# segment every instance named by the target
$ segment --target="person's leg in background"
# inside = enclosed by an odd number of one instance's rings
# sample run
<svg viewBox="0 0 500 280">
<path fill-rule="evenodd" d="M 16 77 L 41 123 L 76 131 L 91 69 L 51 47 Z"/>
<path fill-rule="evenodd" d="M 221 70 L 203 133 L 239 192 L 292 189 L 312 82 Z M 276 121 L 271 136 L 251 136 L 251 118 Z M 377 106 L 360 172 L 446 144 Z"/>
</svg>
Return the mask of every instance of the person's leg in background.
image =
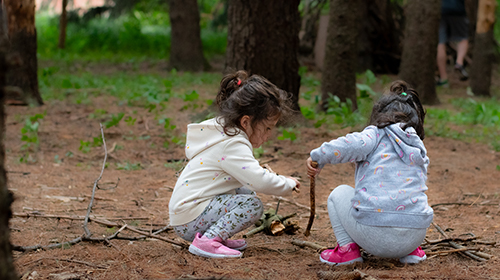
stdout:
<svg viewBox="0 0 500 280">
<path fill-rule="evenodd" d="M 448 40 L 448 35 L 449 31 L 447 19 L 444 15 L 440 20 L 439 29 L 439 42 L 437 48 L 437 63 L 439 75 L 439 78 L 437 82 L 437 86 L 449 87 L 448 76 L 446 70 L 447 59 L 446 48 L 446 44 Z"/>
<path fill-rule="evenodd" d="M 439 78 L 438 85 L 443 85 L 448 82 L 448 78 L 446 70 L 447 55 L 446 54 L 446 44 L 444 43 L 439 43 L 437 49 L 437 63 L 439 74 Z"/>
</svg>

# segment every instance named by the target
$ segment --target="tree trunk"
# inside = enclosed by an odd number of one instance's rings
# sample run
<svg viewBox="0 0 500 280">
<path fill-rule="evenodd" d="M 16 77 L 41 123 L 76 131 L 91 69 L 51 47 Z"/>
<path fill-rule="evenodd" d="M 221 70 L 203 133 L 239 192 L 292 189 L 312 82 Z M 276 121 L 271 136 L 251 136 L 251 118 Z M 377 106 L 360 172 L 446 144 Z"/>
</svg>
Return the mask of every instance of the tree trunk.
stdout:
<svg viewBox="0 0 500 280">
<path fill-rule="evenodd" d="M 321 109 L 326 110 L 328 106 L 328 100 L 331 95 L 339 97 L 342 102 L 346 102 L 349 98 L 352 102 L 352 110 L 357 109 L 356 92 L 356 75 L 357 45 L 359 14 L 359 0 L 330 0 L 330 6 L 329 19 L 325 58 L 322 77 L 322 100 Z"/>
<path fill-rule="evenodd" d="M 7 85 L 20 88 L 23 94 L 13 94 L 20 91 L 10 91 L 5 94 L 7 98 L 6 102 L 10 102 L 24 105 L 29 104 L 42 105 L 43 102 L 39 92 L 37 70 L 38 70 L 37 59 L 37 38 L 35 24 L 35 0 L 5 0 L 6 11 L 7 9 L 10 46 L 9 56 L 19 57 L 17 65 L 12 65 L 7 73 Z"/>
<path fill-rule="evenodd" d="M 115 0 L 115 5 L 111 11 L 110 16 L 112 18 L 116 18 L 127 12 L 131 11 L 139 0 Z"/>
<path fill-rule="evenodd" d="M 169 10 L 171 26 L 171 38 L 170 61 L 169 66 L 180 71 L 199 71 L 208 70 L 210 67 L 203 54 L 203 49 L 200 34 L 200 17 L 198 7 L 197 0 L 169 0 Z"/>
<path fill-rule="evenodd" d="M 404 34 L 402 26 L 404 18 L 402 9 L 397 2 L 389 0 L 361 0 L 362 4 L 359 7 L 360 13 L 360 18 L 358 44 L 358 63 L 357 68 L 358 72 L 363 72 L 369 69 L 377 73 L 388 73 L 397 74 L 400 65 L 402 49 L 401 46 L 404 38 Z"/>
<path fill-rule="evenodd" d="M 492 71 L 492 63 L 494 60 L 494 46 L 493 25 L 495 21 L 495 16 L 496 0 L 479 0 L 478 17 L 473 54 L 473 61 L 471 66 L 470 83 L 472 91 L 475 95 L 486 96 L 490 96 L 490 91 Z"/>
<path fill-rule="evenodd" d="M 66 35 L 67 19 L 67 8 L 68 0 L 62 0 L 62 10 L 60 20 L 60 32 L 58 48 L 63 49 L 65 48 Z"/>
<path fill-rule="evenodd" d="M 281 89 L 292 93 L 293 109 L 300 113 L 300 109 L 298 103 L 300 83 L 298 56 L 299 40 L 298 35 L 300 27 L 300 18 L 298 10 L 299 0 L 254 0 L 250 1 L 242 0 L 230 0 L 228 10 L 228 43 L 226 53 L 226 71 L 233 70 L 245 70 L 252 74 L 258 74 L 265 77 Z"/>
<path fill-rule="evenodd" d="M 324 6 L 327 2 L 327 0 L 306 0 L 304 6 L 304 14 L 302 20 L 301 33 L 299 47 L 299 54 L 303 57 L 308 58 L 314 60 L 314 48 L 317 36 L 318 30 L 318 23 L 321 12 Z"/>
<path fill-rule="evenodd" d="M 4 162 L 5 162 L 5 151 L 4 147 L 5 131 L 5 122 L 4 101 L 5 95 L 4 88 L 6 84 L 5 81 L 5 76 L 7 68 L 7 64 L 5 59 L 8 46 L 6 24 L 7 19 L 4 17 L 3 2 L 0 0 L 0 104 L 2 104 L 0 107 L 0 279 L 10 280 L 19 279 L 14 266 L 11 249 L 10 238 L 9 220 L 11 216 L 11 209 L 10 207 L 13 200 L 12 193 L 8 190 L 6 174 Z"/>
<path fill-rule="evenodd" d="M 406 9 L 407 12 L 405 32 L 405 37 L 399 76 L 417 90 L 423 104 L 438 104 L 439 102 L 436 92 L 435 75 L 438 38 L 438 30 L 440 15 L 440 0 L 409 0 Z"/>
</svg>

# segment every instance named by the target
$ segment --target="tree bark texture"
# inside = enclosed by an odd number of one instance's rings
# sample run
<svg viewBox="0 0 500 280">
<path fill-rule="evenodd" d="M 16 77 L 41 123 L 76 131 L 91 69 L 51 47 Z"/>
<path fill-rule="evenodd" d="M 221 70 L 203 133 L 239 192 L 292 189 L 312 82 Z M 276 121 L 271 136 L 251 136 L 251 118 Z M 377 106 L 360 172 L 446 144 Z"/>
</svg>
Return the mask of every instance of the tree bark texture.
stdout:
<svg viewBox="0 0 500 280">
<path fill-rule="evenodd" d="M 359 0 L 330 0 L 330 8 L 325 57 L 325 61 L 322 73 L 322 101 L 321 108 L 326 111 L 328 104 L 329 95 L 338 96 L 343 103 L 349 98 L 352 102 L 352 110 L 357 109 L 356 92 L 357 43 L 359 15 Z"/>
<path fill-rule="evenodd" d="M 300 0 L 254 0 L 250 1 L 244 0 L 230 0 L 228 10 L 228 43 L 226 53 L 226 60 L 225 71 L 245 70 L 252 74 L 258 74 L 265 77 L 277 86 L 293 95 L 292 99 L 293 109 L 300 112 L 298 102 L 300 83 L 299 67 L 298 58 L 300 19 L 298 8 Z"/>
<path fill-rule="evenodd" d="M 490 91 L 492 71 L 492 63 L 494 60 L 494 44 L 493 25 L 495 21 L 495 10 L 497 5 L 495 0 L 479 0 L 478 17 L 473 53 L 473 60 L 470 73 L 470 84 L 472 91 L 475 95 L 490 96 Z"/>
<path fill-rule="evenodd" d="M 38 67 L 37 58 L 37 37 L 35 25 L 35 0 L 5 0 L 5 6 L 7 11 L 8 21 L 10 48 L 9 55 L 21 58 L 16 65 L 12 65 L 7 73 L 7 85 L 21 88 L 23 95 L 6 93 L 7 101 L 11 100 L 19 104 L 27 104 L 42 105 L 43 102 L 39 92 L 37 71 Z"/>
<path fill-rule="evenodd" d="M 7 33 L 4 23 L 7 19 L 4 18 L 4 12 L 1 5 L 0 6 L 0 104 L 2 104 L 0 107 L 0 279 L 10 280 L 19 279 L 14 266 L 11 249 L 10 238 L 9 220 L 12 214 L 10 206 L 13 200 L 12 193 L 8 190 L 5 166 L 5 150 L 4 146 L 5 132 L 5 118 L 4 105 L 5 94 L 4 89 L 6 85 L 5 81 L 7 69 L 6 54 L 8 48 Z M 3 2 L 0 0 L 0 4 Z"/>
<path fill-rule="evenodd" d="M 60 31 L 59 42 L 58 46 L 60 49 L 64 49 L 65 47 L 66 36 L 67 18 L 67 8 L 68 0 L 62 0 L 62 10 L 60 20 L 60 27 L 59 25 Z"/>
<path fill-rule="evenodd" d="M 198 8 L 197 0 L 169 0 L 170 17 L 171 25 L 171 38 L 170 61 L 170 67 L 174 68 L 181 71 L 200 71 L 207 70 L 210 68 L 207 61 L 204 56 L 200 34 L 200 16 Z"/>
<path fill-rule="evenodd" d="M 425 104 L 438 104 L 439 102 L 436 92 L 435 75 L 438 38 L 438 29 L 440 17 L 440 0 L 409 0 L 405 9 L 406 13 L 406 17 L 405 36 L 402 55 L 402 59 L 399 73 L 399 77 L 409 83 L 419 93 L 421 102 Z"/>
<path fill-rule="evenodd" d="M 402 49 L 402 43 L 404 38 L 403 25 L 404 18 L 401 6 L 396 2 L 389 0 L 362 0 L 358 8 L 360 12 L 358 46 L 358 63 L 357 68 L 358 72 L 363 72 L 369 69 L 377 73 L 388 73 L 397 74 L 400 64 Z"/>
</svg>

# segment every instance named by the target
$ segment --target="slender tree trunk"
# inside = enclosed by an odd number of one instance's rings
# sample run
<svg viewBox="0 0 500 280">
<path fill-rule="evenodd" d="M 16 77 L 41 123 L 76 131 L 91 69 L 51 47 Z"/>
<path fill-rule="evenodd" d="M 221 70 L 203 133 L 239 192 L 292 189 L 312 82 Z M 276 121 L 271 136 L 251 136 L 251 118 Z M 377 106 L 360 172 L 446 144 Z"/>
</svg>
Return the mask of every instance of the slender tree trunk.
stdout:
<svg viewBox="0 0 500 280">
<path fill-rule="evenodd" d="M 314 49 L 317 36 L 318 28 L 318 23 L 322 10 L 324 6 L 327 2 L 327 0 L 306 0 L 304 6 L 304 14 L 302 20 L 301 32 L 302 36 L 300 37 L 299 50 L 300 55 L 307 58 L 308 57 L 314 59 Z"/>
<path fill-rule="evenodd" d="M 321 109 L 326 110 L 328 106 L 328 100 L 331 95 L 339 97 L 342 102 L 346 102 L 349 98 L 352 102 L 352 110 L 357 109 L 356 90 L 356 75 L 357 45 L 359 14 L 359 0 L 330 0 L 330 6 L 329 19 L 324 67 L 322 77 L 322 100 Z"/>
<path fill-rule="evenodd" d="M 492 63 L 494 60 L 494 46 L 493 27 L 495 20 L 495 10 L 497 5 L 495 0 L 479 0 L 478 17 L 473 53 L 473 61 L 471 66 L 470 83 L 472 91 L 475 95 L 490 96 L 490 91 L 492 71 Z"/>
<path fill-rule="evenodd" d="M 8 47 L 6 24 L 7 19 L 5 17 L 4 2 L 0 0 L 0 105 L 1 103 L 0 110 L 0 279 L 10 280 L 19 279 L 13 264 L 10 240 L 9 220 L 12 214 L 10 206 L 13 200 L 12 193 L 8 190 L 6 174 L 4 162 L 5 162 L 5 151 L 4 147 L 5 131 L 5 121 L 4 102 L 5 94 L 4 89 L 5 85 L 5 75 L 7 70 L 6 55 Z"/>
<path fill-rule="evenodd" d="M 298 34 L 300 27 L 300 18 L 298 10 L 299 0 L 254 0 L 250 1 L 244 0 L 230 0 L 228 10 L 228 43 L 226 53 L 226 71 L 233 70 L 245 70 L 252 74 L 258 74 L 265 77 L 280 88 L 291 93 L 294 111 L 300 112 L 298 102 L 300 83 L 298 56 L 299 41 Z"/>
<path fill-rule="evenodd" d="M 204 56 L 200 34 L 200 17 L 198 7 L 197 0 L 169 0 L 170 17 L 171 25 L 171 38 L 170 61 L 170 67 L 174 68 L 181 71 L 199 71 L 208 70 L 210 67 Z"/>
<path fill-rule="evenodd" d="M 440 16 L 440 0 L 409 0 L 406 9 L 406 16 L 405 38 L 403 48 L 402 59 L 399 74 L 400 78 L 409 83 L 419 93 L 422 103 L 427 104 L 438 104 L 439 102 L 436 92 L 435 77 L 436 62 L 438 38 L 438 28 Z"/>
<path fill-rule="evenodd" d="M 63 49 L 65 48 L 66 35 L 67 19 L 67 8 L 68 0 L 62 0 L 62 10 L 60 20 L 60 32 L 58 48 Z"/>
<path fill-rule="evenodd" d="M 35 0 L 5 0 L 5 6 L 7 11 L 8 21 L 10 48 L 9 52 L 11 56 L 16 56 L 20 58 L 20 63 L 9 68 L 7 75 L 7 85 L 20 88 L 23 94 L 17 94 L 13 95 L 8 92 L 6 96 L 9 101 L 13 100 L 17 101 L 21 104 L 27 104 L 42 105 L 43 102 L 39 91 L 37 69 L 38 71 L 37 58 L 37 38 L 35 24 Z"/>
</svg>

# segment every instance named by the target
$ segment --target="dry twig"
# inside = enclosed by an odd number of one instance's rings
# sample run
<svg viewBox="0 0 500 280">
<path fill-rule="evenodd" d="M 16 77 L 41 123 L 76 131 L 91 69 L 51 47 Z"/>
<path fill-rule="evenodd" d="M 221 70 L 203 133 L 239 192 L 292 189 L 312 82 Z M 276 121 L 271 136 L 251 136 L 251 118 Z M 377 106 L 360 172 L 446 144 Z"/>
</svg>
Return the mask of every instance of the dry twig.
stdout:
<svg viewBox="0 0 500 280">
<path fill-rule="evenodd" d="M 480 257 L 468 250 L 466 250 L 462 253 L 473 259 L 477 261 L 483 262 L 487 260 L 487 259 Z M 437 224 L 433 222 L 433 225 L 438 231 L 442 236 L 448 239 L 449 238 L 443 230 Z M 456 249 L 458 249 L 467 248 L 465 247 L 460 245 L 453 241 L 448 241 L 449 244 Z"/>
</svg>

